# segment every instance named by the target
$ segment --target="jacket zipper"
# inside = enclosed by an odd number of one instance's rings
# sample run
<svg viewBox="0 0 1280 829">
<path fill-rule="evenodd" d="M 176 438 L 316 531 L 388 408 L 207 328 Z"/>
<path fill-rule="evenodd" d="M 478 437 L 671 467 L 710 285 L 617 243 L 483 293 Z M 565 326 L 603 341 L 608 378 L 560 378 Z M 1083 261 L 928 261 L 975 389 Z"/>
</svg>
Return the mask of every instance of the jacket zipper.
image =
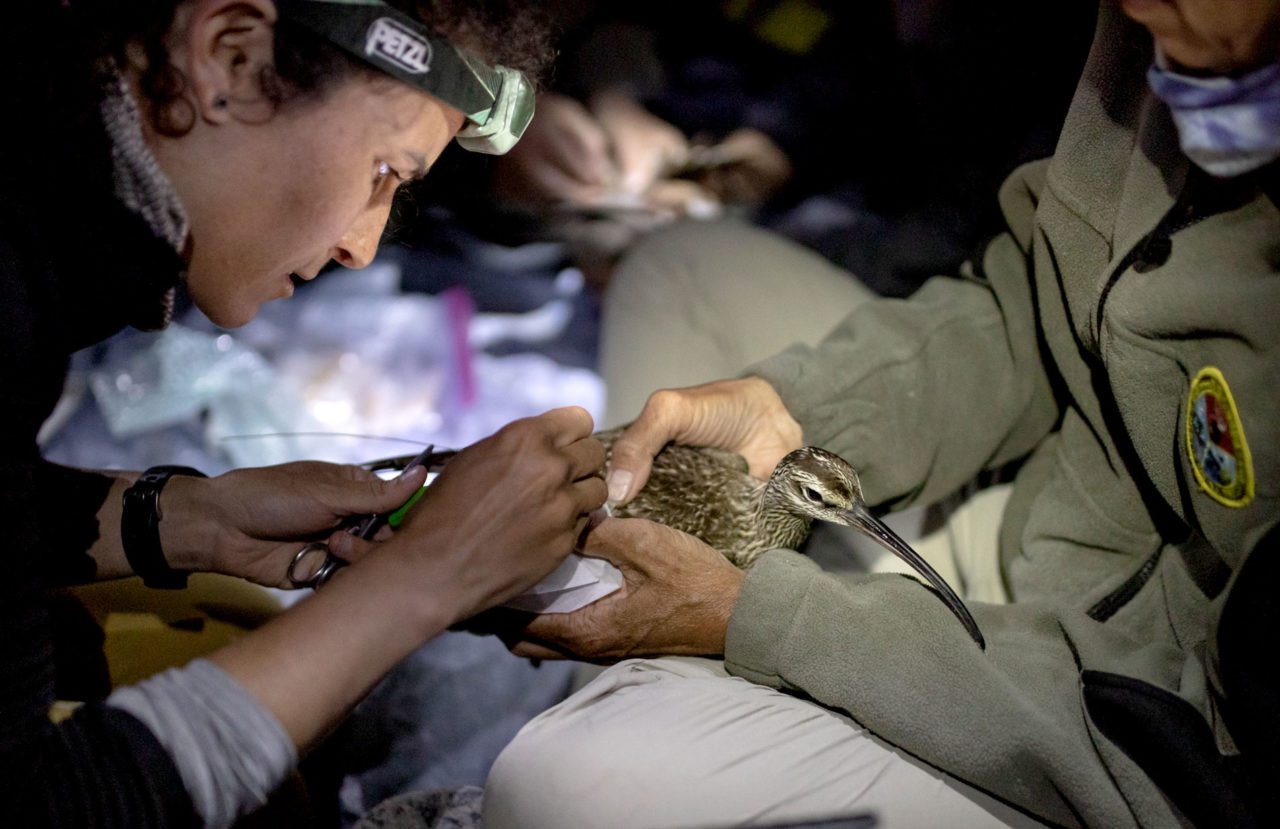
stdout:
<svg viewBox="0 0 1280 829">
<path fill-rule="evenodd" d="M 1210 217 L 1242 203 L 1240 198 L 1256 191 L 1255 185 L 1246 179 L 1229 182 L 1209 179 L 1208 175 L 1193 167 L 1186 183 L 1174 205 L 1154 229 L 1130 250 L 1111 274 L 1100 295 L 1095 320 L 1098 370 L 1105 370 L 1102 354 L 1103 323 L 1105 305 L 1110 293 L 1122 275 L 1131 267 L 1143 272 L 1160 267 L 1171 257 L 1173 235 Z M 1163 545 L 1146 559 L 1135 572 L 1118 587 L 1091 607 L 1086 613 L 1093 619 L 1104 622 L 1136 596 L 1155 572 L 1163 551 Z M 1134 454 L 1131 446 L 1119 447 L 1122 452 Z M 1213 187 L 1218 198 L 1199 198 L 1203 195 L 1214 195 Z M 1115 400 L 1109 400 L 1110 407 L 1116 407 Z"/>
<path fill-rule="evenodd" d="M 1212 214 L 1206 211 L 1196 215 L 1194 196 L 1198 194 L 1197 177 L 1192 173 L 1193 178 L 1184 187 L 1174 205 L 1153 230 L 1131 249 L 1112 272 L 1101 292 L 1095 316 L 1096 342 L 1100 362 L 1101 358 L 1104 311 L 1109 295 L 1121 276 L 1131 267 L 1141 267 L 1144 262 L 1150 263 L 1150 270 L 1163 265 L 1171 253 L 1172 235 L 1201 221 Z"/>
<path fill-rule="evenodd" d="M 1157 226 L 1129 251 L 1110 275 L 1100 295 L 1095 318 L 1097 354 L 1095 358 L 1098 371 L 1105 371 L 1102 350 L 1104 312 L 1107 299 L 1122 275 L 1131 268 L 1149 270 L 1163 265 L 1172 254 L 1172 234 L 1192 225 L 1206 216 L 1195 216 L 1194 191 L 1198 189 L 1193 178 L 1184 186 L 1173 206 L 1160 221 Z M 1163 551 L 1162 545 L 1141 564 L 1135 572 L 1113 591 L 1089 608 L 1086 615 L 1100 622 L 1105 622 L 1139 593 L 1155 572 Z M 1114 400 L 1108 400 L 1112 408 L 1116 405 Z"/>
<path fill-rule="evenodd" d="M 1172 237 L 1179 232 L 1217 214 L 1240 207 L 1259 193 L 1259 183 L 1268 180 L 1262 177 L 1270 168 L 1257 175 L 1247 175 L 1234 179 L 1215 179 L 1194 166 L 1189 171 L 1187 180 L 1175 203 L 1152 231 L 1131 249 L 1112 272 L 1099 297 L 1095 318 L 1099 359 L 1101 355 L 1101 344 L 1105 304 L 1112 290 L 1122 275 L 1131 267 L 1143 272 L 1160 267 L 1171 256 Z M 1273 165 L 1279 173 L 1280 165 Z"/>
<path fill-rule="evenodd" d="M 1109 294 L 1120 278 L 1130 267 L 1141 268 L 1145 262 L 1153 269 L 1165 263 L 1171 254 L 1172 234 L 1195 223 L 1190 185 L 1183 189 L 1174 205 L 1153 230 L 1134 246 L 1111 273 L 1100 295 L 1095 320 L 1097 353 L 1090 355 L 1097 371 L 1105 371 L 1102 349 L 1104 310 Z M 1097 621 L 1105 622 L 1139 593 L 1155 572 L 1163 551 L 1163 545 L 1142 562 L 1137 570 L 1120 585 L 1088 609 L 1087 615 Z M 1102 401 L 1104 408 L 1115 408 L 1117 403 L 1112 399 Z M 1131 447 L 1118 447 L 1120 453 L 1132 454 Z"/>
</svg>

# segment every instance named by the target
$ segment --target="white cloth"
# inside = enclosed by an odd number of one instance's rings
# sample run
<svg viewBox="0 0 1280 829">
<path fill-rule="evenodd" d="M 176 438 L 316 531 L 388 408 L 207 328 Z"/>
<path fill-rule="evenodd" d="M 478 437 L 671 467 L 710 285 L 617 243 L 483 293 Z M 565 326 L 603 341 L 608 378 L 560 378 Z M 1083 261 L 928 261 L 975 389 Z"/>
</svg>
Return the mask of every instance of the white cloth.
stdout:
<svg viewBox="0 0 1280 829">
<path fill-rule="evenodd" d="M 528 612 L 544 614 L 573 612 L 617 591 L 623 584 L 622 572 L 607 560 L 571 554 L 559 567 L 532 588 L 505 603 L 505 607 Z"/>
</svg>

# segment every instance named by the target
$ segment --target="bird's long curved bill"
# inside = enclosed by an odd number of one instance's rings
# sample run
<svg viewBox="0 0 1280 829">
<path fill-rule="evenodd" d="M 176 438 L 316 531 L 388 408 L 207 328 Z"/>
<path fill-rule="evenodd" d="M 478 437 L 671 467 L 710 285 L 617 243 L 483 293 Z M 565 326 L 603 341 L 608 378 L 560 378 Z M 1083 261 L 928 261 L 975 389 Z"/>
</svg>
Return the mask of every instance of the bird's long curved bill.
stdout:
<svg viewBox="0 0 1280 829">
<path fill-rule="evenodd" d="M 985 641 L 974 619 L 961 599 L 946 581 L 913 549 L 892 530 L 877 518 L 863 505 L 859 504 L 845 512 L 849 525 L 868 535 L 907 563 L 937 591 L 941 599 L 963 624 L 973 639 L 985 650 Z"/>
</svg>

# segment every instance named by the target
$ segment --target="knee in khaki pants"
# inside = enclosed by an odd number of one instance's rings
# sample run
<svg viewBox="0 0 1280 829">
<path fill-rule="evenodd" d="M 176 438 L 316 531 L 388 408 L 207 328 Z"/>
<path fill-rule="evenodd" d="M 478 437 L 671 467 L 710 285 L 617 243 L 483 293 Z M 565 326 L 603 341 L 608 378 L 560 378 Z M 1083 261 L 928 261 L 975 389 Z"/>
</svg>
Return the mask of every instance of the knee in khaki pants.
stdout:
<svg viewBox="0 0 1280 829">
<path fill-rule="evenodd" d="M 634 419 L 650 393 L 660 388 L 680 387 L 738 375 L 744 368 L 797 342 L 816 343 L 846 315 L 873 295 L 856 277 L 797 244 L 739 221 L 681 223 L 641 241 L 621 264 L 605 297 L 602 322 L 601 369 L 609 393 L 607 423 L 611 425 Z"/>
<path fill-rule="evenodd" d="M 894 750 L 844 715 L 779 691 L 728 675 L 721 662 L 709 659 L 672 657 L 624 662 L 609 669 L 575 695 L 529 723 L 499 757 L 485 786 L 484 825 L 489 829 L 556 827 L 644 827 L 648 829 L 758 825 L 877 813 L 885 826 L 933 826 L 972 827 L 1037 825 L 989 797 Z"/>
</svg>

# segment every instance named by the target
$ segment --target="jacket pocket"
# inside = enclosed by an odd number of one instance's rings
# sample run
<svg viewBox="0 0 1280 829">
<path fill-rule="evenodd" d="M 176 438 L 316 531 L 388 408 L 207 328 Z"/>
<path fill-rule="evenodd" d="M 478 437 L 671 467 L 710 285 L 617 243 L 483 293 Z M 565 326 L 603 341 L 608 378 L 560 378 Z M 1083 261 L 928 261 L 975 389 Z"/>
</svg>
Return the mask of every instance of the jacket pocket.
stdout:
<svg viewBox="0 0 1280 829">
<path fill-rule="evenodd" d="M 1262 810 L 1237 759 L 1220 756 L 1211 729 L 1193 705 L 1162 688 L 1122 675 L 1086 669 L 1082 676 L 1085 706 L 1094 727 L 1143 770 L 1167 798 L 1196 826 L 1263 827 Z"/>
</svg>

